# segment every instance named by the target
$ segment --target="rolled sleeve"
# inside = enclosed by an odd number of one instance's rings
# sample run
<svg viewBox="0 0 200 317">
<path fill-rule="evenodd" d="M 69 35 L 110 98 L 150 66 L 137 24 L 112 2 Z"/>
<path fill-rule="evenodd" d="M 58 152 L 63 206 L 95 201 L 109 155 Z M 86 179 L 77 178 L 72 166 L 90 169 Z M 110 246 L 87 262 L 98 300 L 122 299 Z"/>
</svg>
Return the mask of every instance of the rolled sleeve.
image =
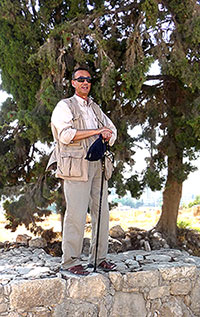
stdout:
<svg viewBox="0 0 200 317">
<path fill-rule="evenodd" d="M 109 145 L 112 146 L 114 143 L 117 137 L 117 130 L 116 128 L 110 119 L 104 114 L 103 115 L 104 121 L 104 125 L 107 127 L 112 130 L 112 135 L 109 141 Z"/>
<path fill-rule="evenodd" d="M 57 104 L 57 105 L 53 111 L 51 119 L 52 126 L 54 126 L 56 130 L 59 141 L 65 144 L 69 144 L 73 139 L 75 135 L 77 130 L 72 127 L 72 122 L 73 116 L 70 109 L 69 108 L 66 103 L 62 100 Z M 52 131 L 55 139 L 56 139 L 55 133 L 56 132 Z"/>
</svg>

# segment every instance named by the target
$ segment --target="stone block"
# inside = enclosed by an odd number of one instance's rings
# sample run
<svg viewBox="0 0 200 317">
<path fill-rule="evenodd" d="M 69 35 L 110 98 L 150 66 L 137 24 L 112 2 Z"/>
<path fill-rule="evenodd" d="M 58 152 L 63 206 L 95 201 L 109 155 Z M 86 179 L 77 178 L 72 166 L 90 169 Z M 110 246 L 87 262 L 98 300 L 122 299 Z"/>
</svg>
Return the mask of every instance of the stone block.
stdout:
<svg viewBox="0 0 200 317">
<path fill-rule="evenodd" d="M 151 255 L 146 256 L 147 261 L 148 260 L 151 260 L 155 262 L 170 262 L 171 260 L 171 256 L 159 254 L 160 255 L 153 254 Z"/>
<path fill-rule="evenodd" d="M 47 246 L 47 241 L 45 239 L 41 238 L 36 238 L 34 239 L 33 239 L 28 242 L 29 246 L 30 247 L 39 248 L 43 248 Z"/>
<path fill-rule="evenodd" d="M 198 316 L 200 316 L 200 279 L 198 279 L 197 282 L 191 292 L 191 297 L 190 295 L 191 301 L 191 308 L 194 314 Z"/>
<path fill-rule="evenodd" d="M 82 299 L 95 298 L 99 298 L 105 295 L 107 290 L 108 290 L 109 285 L 109 281 L 105 276 L 98 274 L 94 274 L 84 277 L 78 277 L 72 278 L 67 281 L 67 288 L 69 297 L 74 298 Z"/>
<path fill-rule="evenodd" d="M 117 292 L 114 297 L 114 301 L 113 308 L 111 312 L 110 317 L 128 317 L 132 316 L 139 317 L 143 317 L 147 315 L 147 313 L 145 305 L 145 301 L 142 295 L 141 294 L 131 293 L 127 293 Z"/>
<path fill-rule="evenodd" d="M 12 310 L 20 310 L 18 309 L 27 310 L 31 310 L 31 308 L 41 306 L 50 306 L 55 305 L 61 302 L 64 296 L 66 288 L 66 284 L 64 280 L 57 278 L 52 278 L 50 279 L 42 279 L 26 281 L 23 280 L 19 282 L 15 282 L 11 284 L 12 289 L 10 297 L 10 305 Z"/>
<path fill-rule="evenodd" d="M 52 317 L 95 317 L 99 316 L 97 306 L 91 303 L 89 303 L 85 301 L 80 301 L 68 299 L 67 298 L 64 302 L 59 305 L 56 306 L 54 311 L 53 312 Z"/>
<path fill-rule="evenodd" d="M 123 279 L 124 285 L 127 285 L 128 287 L 135 288 L 155 287 L 158 286 L 159 279 L 159 275 L 158 271 L 142 271 L 138 272 L 130 272 L 125 275 L 124 275 Z"/>
<path fill-rule="evenodd" d="M 113 226 L 109 231 L 109 234 L 111 237 L 117 239 L 126 237 L 125 236 L 125 232 L 120 225 L 115 225 L 117 226 Z"/>
<path fill-rule="evenodd" d="M 2 302 L 0 305 L 0 313 L 2 313 L 7 312 L 8 308 L 8 305 L 7 304 Z"/>
<path fill-rule="evenodd" d="M 171 284 L 170 293 L 173 295 L 187 295 L 191 290 L 191 284 L 190 280 L 186 280 L 188 281 L 177 281 Z"/>
<path fill-rule="evenodd" d="M 184 317 L 183 311 L 181 306 L 179 302 L 175 299 L 172 298 L 167 302 L 162 305 L 160 311 L 160 316 L 165 317 Z"/>
<path fill-rule="evenodd" d="M 167 281 L 174 280 L 178 280 L 186 278 L 194 278 L 197 274 L 197 270 L 196 266 L 188 264 L 189 265 L 180 266 L 178 265 L 173 267 L 167 268 L 161 267 L 158 269 L 160 272 L 163 279 L 164 280 L 169 280 Z"/>
<path fill-rule="evenodd" d="M 130 268 L 131 268 L 131 269 L 140 267 L 138 262 L 132 259 L 127 259 L 125 262 L 126 265 Z"/>
<path fill-rule="evenodd" d="M 151 289 L 148 296 L 149 299 L 154 299 L 161 298 L 165 296 L 169 296 L 170 294 L 170 287 L 168 286 L 162 286 L 160 287 L 156 287 Z"/>
<path fill-rule="evenodd" d="M 119 272 L 109 272 L 109 276 L 110 280 L 113 285 L 115 290 L 117 291 L 121 291 L 123 286 L 123 278 L 121 273 Z"/>
</svg>

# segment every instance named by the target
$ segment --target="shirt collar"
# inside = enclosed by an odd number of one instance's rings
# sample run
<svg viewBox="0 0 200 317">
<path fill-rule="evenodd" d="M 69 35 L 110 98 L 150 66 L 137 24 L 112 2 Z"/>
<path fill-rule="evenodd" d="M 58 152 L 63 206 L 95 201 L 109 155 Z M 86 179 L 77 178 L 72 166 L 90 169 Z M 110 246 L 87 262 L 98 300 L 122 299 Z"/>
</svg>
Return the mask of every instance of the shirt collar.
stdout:
<svg viewBox="0 0 200 317">
<path fill-rule="evenodd" d="M 90 102 L 89 98 L 88 100 L 85 100 L 79 96 L 75 94 L 76 95 L 74 95 L 77 100 L 79 104 L 80 105 L 84 107 L 87 106 L 89 106 Z"/>
</svg>

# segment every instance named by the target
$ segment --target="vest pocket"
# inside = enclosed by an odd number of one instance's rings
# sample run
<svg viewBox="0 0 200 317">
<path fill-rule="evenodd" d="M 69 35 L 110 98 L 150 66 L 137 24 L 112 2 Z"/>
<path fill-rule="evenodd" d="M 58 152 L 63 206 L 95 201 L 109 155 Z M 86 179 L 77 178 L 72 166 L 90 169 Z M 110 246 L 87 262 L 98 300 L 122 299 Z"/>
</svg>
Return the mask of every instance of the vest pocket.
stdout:
<svg viewBox="0 0 200 317">
<path fill-rule="evenodd" d="M 59 169 L 63 176 L 78 177 L 82 176 L 83 172 L 83 168 L 82 165 L 84 153 L 79 151 L 72 151 L 69 153 L 70 152 L 65 152 L 61 153 L 61 159 Z"/>
</svg>

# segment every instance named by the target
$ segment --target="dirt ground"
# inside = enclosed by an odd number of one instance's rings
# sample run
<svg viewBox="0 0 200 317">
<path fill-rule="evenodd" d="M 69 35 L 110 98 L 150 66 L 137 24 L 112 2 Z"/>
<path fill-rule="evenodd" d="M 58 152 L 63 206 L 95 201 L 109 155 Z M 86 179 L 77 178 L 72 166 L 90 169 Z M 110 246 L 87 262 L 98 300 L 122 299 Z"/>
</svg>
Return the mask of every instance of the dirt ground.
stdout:
<svg viewBox="0 0 200 317">
<path fill-rule="evenodd" d="M 139 210 L 128 208 L 124 208 L 116 208 L 110 211 L 110 228 L 119 224 L 125 232 L 131 232 L 132 236 L 132 240 L 137 240 L 137 235 L 140 233 L 147 236 L 149 231 L 154 227 L 159 219 L 162 210 L 155 208 L 147 208 Z M 178 241 L 178 246 L 182 249 L 184 249 L 193 255 L 200 256 L 200 205 L 189 209 L 184 209 L 179 211 L 178 222 L 179 226 L 177 239 Z M 6 221 L 2 213 L 0 213 L 0 242 L 7 242 L 11 243 L 15 242 L 18 234 L 26 234 L 34 238 L 35 236 L 23 226 L 19 226 L 15 232 L 11 232 L 11 230 L 5 229 Z M 37 224 L 47 230 L 52 228 L 57 234 L 56 240 L 61 242 L 61 228 L 60 215 L 52 214 L 42 222 Z M 90 216 L 88 216 L 85 231 L 85 237 L 91 238 L 91 231 Z M 137 241 L 135 245 L 139 245 Z M 133 227 L 137 230 L 132 230 Z"/>
</svg>

